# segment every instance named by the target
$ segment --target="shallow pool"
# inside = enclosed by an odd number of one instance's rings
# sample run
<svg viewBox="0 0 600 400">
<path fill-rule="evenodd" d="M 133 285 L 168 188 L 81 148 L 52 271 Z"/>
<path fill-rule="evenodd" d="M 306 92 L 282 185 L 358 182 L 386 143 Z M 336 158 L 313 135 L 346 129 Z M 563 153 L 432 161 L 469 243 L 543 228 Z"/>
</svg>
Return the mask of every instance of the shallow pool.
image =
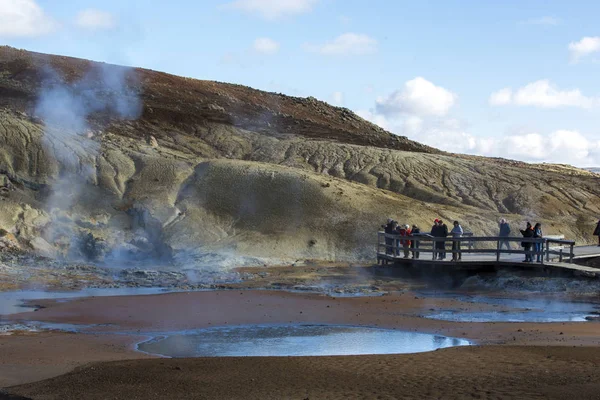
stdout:
<svg viewBox="0 0 600 400">
<path fill-rule="evenodd" d="M 138 345 L 138 349 L 143 352 L 171 357 L 260 356 L 319 356 L 414 353 L 430 351 L 447 347 L 471 345 L 468 340 L 447 337 L 429 334 L 363 327 L 320 325 L 253 325 L 249 326 L 223 327 L 180 332 L 159 336 Z"/>
<path fill-rule="evenodd" d="M 168 292 L 168 290 L 163 288 L 89 288 L 79 291 L 64 292 L 32 291 L 20 291 L 0 292 L 0 315 L 7 315 L 31 311 L 34 306 L 25 306 L 24 302 L 30 300 L 57 299 L 68 299 L 85 297 L 104 296 L 144 295 L 158 294 Z"/>
<path fill-rule="evenodd" d="M 445 309 L 433 311 L 422 316 L 432 319 L 461 322 L 581 322 L 586 321 L 586 317 L 597 316 L 600 309 L 600 303 L 573 300 L 563 296 L 531 296 L 527 298 L 513 298 L 491 297 L 478 295 L 474 296 L 460 295 L 445 295 L 438 294 L 429 297 L 452 298 L 463 302 L 489 305 L 499 310 L 473 311 L 458 309 Z"/>
</svg>

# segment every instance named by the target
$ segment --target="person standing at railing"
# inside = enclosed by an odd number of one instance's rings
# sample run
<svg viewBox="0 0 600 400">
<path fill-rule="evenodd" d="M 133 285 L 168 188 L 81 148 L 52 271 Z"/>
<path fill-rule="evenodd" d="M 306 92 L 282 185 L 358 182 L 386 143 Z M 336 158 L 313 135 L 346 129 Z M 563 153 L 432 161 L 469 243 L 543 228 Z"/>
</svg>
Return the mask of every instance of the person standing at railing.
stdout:
<svg viewBox="0 0 600 400">
<path fill-rule="evenodd" d="M 405 238 L 400 240 L 401 244 L 403 248 L 404 256 L 404 258 L 408 258 L 410 253 L 409 249 L 411 245 L 411 241 Z M 399 232 L 401 237 L 404 237 L 412 235 L 411 234 L 410 226 L 408 225 L 404 225 L 400 230 Z"/>
<path fill-rule="evenodd" d="M 439 219 L 434 219 L 434 224 L 431 229 L 430 235 L 435 238 L 437 238 L 439 234 L 439 230 L 440 228 L 439 223 Z M 432 259 L 435 260 L 437 259 L 439 254 L 438 251 L 438 242 L 433 240 L 432 245 L 432 251 L 433 249 L 432 255 Z"/>
<path fill-rule="evenodd" d="M 538 262 L 542 262 L 542 243 L 540 242 L 538 243 L 534 243 L 533 245 L 535 252 L 537 256 L 536 261 Z M 534 231 L 533 236 L 535 238 L 542 238 L 543 236 L 542 228 L 541 223 L 536 223 L 533 230 Z"/>
<path fill-rule="evenodd" d="M 595 229 L 593 235 L 598 236 L 598 245 L 600 248 L 600 220 L 599 220 Z"/>
<path fill-rule="evenodd" d="M 447 225 L 440 219 L 438 224 L 439 228 L 438 233 L 440 238 L 447 238 L 449 233 Z M 446 256 L 446 253 L 445 240 L 444 240 L 437 242 L 439 247 L 438 247 L 440 251 L 440 260 L 445 260 Z"/>
<path fill-rule="evenodd" d="M 416 240 L 412 240 L 411 243 L 411 249 L 413 249 L 413 259 L 418 259 L 419 257 L 419 253 L 420 252 L 416 251 L 419 247 L 419 239 L 417 238 Z M 416 225 L 412 225 L 411 235 L 414 236 L 420 236 L 421 230 L 420 232 L 420 228 Z"/>
<path fill-rule="evenodd" d="M 385 238 L 385 244 L 386 246 L 385 250 L 386 254 L 392 254 L 394 245 L 394 239 L 388 237 L 388 235 L 391 235 L 395 233 L 394 230 L 393 219 L 389 218 L 386 225 L 382 225 L 382 229 L 383 228 L 386 235 Z"/>
<path fill-rule="evenodd" d="M 502 218 L 500 221 L 499 226 L 499 237 L 504 238 L 506 238 L 510 236 L 511 229 L 509 223 L 505 220 L 507 219 Z M 500 251 L 504 245 L 508 251 L 509 249 L 510 251 L 510 245 L 509 241 L 505 239 L 501 239 L 500 242 Z"/>
<path fill-rule="evenodd" d="M 452 245 L 452 261 L 459 261 L 462 259 L 461 250 L 461 242 L 459 241 L 453 240 Z M 458 221 L 454 221 L 453 228 L 450 233 L 453 238 L 461 238 L 464 232 L 461 226 Z"/>
<path fill-rule="evenodd" d="M 532 262 L 531 245 L 532 243 L 529 241 L 523 241 L 522 244 L 523 249 L 524 247 L 525 254 L 525 258 L 524 262 Z M 527 225 L 525 230 L 520 230 L 521 233 L 524 238 L 533 238 L 534 232 L 532 226 L 530 222 L 527 222 Z"/>
<path fill-rule="evenodd" d="M 395 236 L 392 240 L 393 244 L 392 249 L 392 255 L 397 256 L 400 254 L 400 248 L 399 231 L 401 227 L 398 223 L 397 221 L 393 221 L 392 228 L 393 226 L 392 233 Z"/>
</svg>

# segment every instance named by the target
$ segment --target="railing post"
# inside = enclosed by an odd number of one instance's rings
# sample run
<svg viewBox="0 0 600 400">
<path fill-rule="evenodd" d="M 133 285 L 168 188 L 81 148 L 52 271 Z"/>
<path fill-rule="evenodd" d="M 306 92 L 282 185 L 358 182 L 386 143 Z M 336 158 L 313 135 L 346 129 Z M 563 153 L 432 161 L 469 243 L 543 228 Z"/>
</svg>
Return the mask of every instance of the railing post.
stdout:
<svg viewBox="0 0 600 400">
<path fill-rule="evenodd" d="M 496 261 L 499 262 L 500 260 L 500 241 L 498 240 L 497 242 Z"/>
<path fill-rule="evenodd" d="M 562 262 L 563 260 L 563 251 L 562 246 L 559 251 L 559 262 Z"/>
<path fill-rule="evenodd" d="M 574 245 L 572 242 L 570 245 L 570 258 L 569 262 L 572 263 L 573 263 L 574 255 Z"/>
<path fill-rule="evenodd" d="M 541 265 L 544 265 L 544 252 L 546 245 L 546 240 L 543 240 L 541 244 L 540 253 L 538 257 L 540 257 L 541 263 Z"/>
<path fill-rule="evenodd" d="M 546 240 L 546 262 L 550 262 L 550 248 L 548 240 Z"/>
</svg>

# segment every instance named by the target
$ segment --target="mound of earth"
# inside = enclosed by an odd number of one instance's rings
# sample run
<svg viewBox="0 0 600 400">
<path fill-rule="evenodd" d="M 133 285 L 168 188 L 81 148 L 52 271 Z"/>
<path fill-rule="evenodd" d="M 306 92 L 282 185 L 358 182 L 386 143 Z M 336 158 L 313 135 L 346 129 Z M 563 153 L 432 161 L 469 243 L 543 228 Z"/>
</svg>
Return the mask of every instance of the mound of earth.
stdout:
<svg viewBox="0 0 600 400">
<path fill-rule="evenodd" d="M 189 79 L 142 69 L 133 69 L 0 47 L 0 228 L 12 235 L 17 246 L 50 257 L 114 263 L 139 262 L 209 265 L 231 265 L 282 262 L 298 259 L 349 260 L 373 260 L 375 233 L 387 217 L 428 228 L 435 217 L 460 220 L 465 229 L 482 235 L 496 235 L 498 217 L 510 219 L 514 228 L 528 220 L 543 222 L 546 234 L 563 234 L 580 242 L 592 241 L 590 233 L 600 211 L 600 175 L 562 165 L 532 165 L 513 161 L 449 154 L 392 134 L 364 120 L 347 109 L 334 107 L 310 97 L 305 99 L 264 92 L 237 85 Z"/>
</svg>

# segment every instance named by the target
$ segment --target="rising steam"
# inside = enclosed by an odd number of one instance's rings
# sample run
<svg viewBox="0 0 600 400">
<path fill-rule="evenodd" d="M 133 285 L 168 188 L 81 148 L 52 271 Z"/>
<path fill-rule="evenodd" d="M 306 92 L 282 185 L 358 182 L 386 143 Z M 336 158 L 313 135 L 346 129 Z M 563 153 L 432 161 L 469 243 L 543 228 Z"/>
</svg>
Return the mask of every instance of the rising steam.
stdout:
<svg viewBox="0 0 600 400">
<path fill-rule="evenodd" d="M 50 194 L 46 201 L 46 207 L 52 217 L 51 228 L 43 235 L 51 242 L 63 248 L 62 256 L 69 258 L 90 258 L 85 249 L 97 250 L 93 238 L 78 231 L 70 216 L 71 209 L 81 197 L 85 186 L 89 184 L 96 184 L 96 162 L 101 145 L 99 140 L 105 126 L 114 120 L 137 119 L 142 112 L 142 103 L 138 94 L 134 88 L 136 81 L 135 71 L 131 68 L 100 64 L 93 66 L 82 78 L 69 82 L 68 78 L 50 67 L 44 68 L 44 78 L 34 112 L 45 124 L 42 142 L 47 152 L 54 155 L 59 165 L 58 178 L 52 185 Z"/>
</svg>

